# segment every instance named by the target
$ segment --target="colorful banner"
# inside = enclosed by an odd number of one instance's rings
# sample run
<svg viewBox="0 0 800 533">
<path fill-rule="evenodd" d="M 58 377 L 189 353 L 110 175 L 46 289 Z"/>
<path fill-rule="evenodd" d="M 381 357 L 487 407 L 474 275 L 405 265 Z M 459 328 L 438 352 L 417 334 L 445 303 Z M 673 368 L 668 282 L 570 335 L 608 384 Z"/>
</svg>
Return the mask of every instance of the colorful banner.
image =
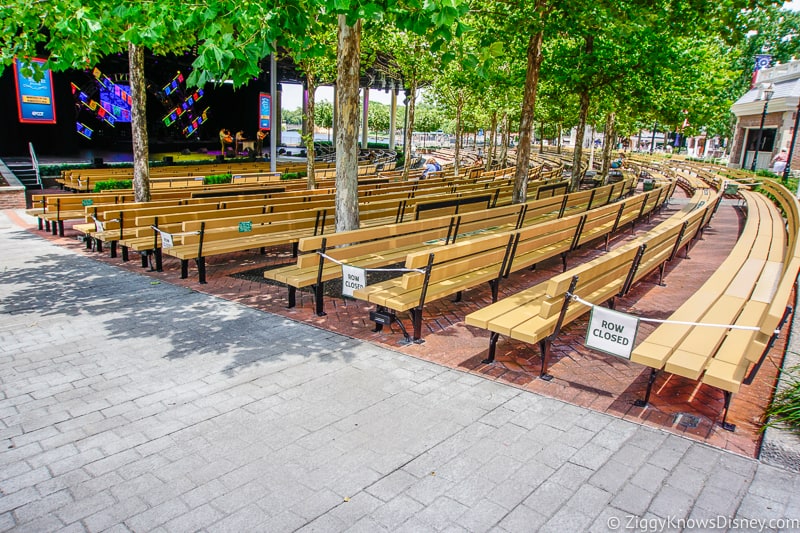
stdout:
<svg viewBox="0 0 800 533">
<path fill-rule="evenodd" d="M 259 95 L 259 107 L 260 111 L 259 116 L 259 129 L 264 130 L 270 130 L 271 118 L 271 94 L 262 92 Z"/>
<path fill-rule="evenodd" d="M 25 76 L 22 71 L 23 62 L 15 58 L 14 65 L 14 76 L 16 88 L 19 119 L 19 123 L 56 124 L 56 119 L 53 92 L 52 72 L 48 69 L 44 70 L 44 75 L 41 81 L 36 81 L 31 77 Z M 43 64 L 46 60 L 38 59 L 33 59 L 29 61 Z"/>
</svg>

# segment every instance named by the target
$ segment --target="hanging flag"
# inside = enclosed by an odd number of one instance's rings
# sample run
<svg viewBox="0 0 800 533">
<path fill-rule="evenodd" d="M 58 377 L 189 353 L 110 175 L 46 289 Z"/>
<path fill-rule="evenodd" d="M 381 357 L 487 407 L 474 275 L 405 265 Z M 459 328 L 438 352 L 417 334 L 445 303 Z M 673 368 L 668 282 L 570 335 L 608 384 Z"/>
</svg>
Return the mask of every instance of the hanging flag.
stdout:
<svg viewBox="0 0 800 533">
<path fill-rule="evenodd" d="M 768 68 L 771 66 L 771 62 L 772 56 L 764 54 L 759 54 L 755 56 L 755 61 L 753 73 L 751 79 L 751 89 L 755 87 L 756 84 L 757 72 L 762 69 Z"/>
</svg>

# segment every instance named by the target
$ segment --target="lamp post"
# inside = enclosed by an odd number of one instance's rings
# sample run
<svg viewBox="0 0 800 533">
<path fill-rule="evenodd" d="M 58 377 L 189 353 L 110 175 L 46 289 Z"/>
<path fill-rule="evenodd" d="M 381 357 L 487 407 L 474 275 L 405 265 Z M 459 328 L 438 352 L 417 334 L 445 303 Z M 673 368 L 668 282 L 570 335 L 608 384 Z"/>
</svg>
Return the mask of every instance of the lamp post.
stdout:
<svg viewBox="0 0 800 533">
<path fill-rule="evenodd" d="M 788 158 L 782 176 L 782 182 L 784 185 L 788 183 L 788 179 L 790 174 L 793 154 L 797 133 L 798 127 L 800 124 L 800 103 L 799 101 L 797 110 L 795 112 L 795 122 L 790 145 L 789 149 Z"/>
<path fill-rule="evenodd" d="M 774 92 L 773 85 L 770 83 L 762 86 L 762 97 L 764 101 L 764 104 L 762 112 L 757 141 L 754 152 L 753 159 L 751 166 L 751 171 L 756 172 L 757 159 L 762 139 L 764 124 L 769 101 Z"/>
</svg>

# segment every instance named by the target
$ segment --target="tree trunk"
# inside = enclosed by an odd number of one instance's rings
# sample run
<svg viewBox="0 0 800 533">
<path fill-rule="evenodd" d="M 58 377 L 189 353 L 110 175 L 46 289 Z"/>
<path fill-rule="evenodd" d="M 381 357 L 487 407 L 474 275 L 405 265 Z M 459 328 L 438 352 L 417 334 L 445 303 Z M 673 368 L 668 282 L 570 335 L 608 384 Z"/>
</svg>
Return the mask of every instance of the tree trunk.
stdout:
<svg viewBox="0 0 800 533">
<path fill-rule="evenodd" d="M 144 73 L 144 47 L 129 43 L 128 49 L 129 57 L 129 79 L 132 99 L 131 114 L 131 123 L 133 158 L 133 189 L 136 202 L 147 202 L 151 200 L 149 176 L 149 159 L 148 136 L 146 121 L 146 89 Z"/>
<path fill-rule="evenodd" d="M 490 146 L 488 152 L 488 159 L 490 166 L 494 162 L 496 154 L 496 141 L 497 119 L 497 112 L 493 110 L 491 118 L 491 127 Z"/>
<path fill-rule="evenodd" d="M 314 143 L 315 121 L 315 100 L 316 82 L 315 77 L 311 69 L 307 69 L 306 80 L 308 94 L 307 101 L 307 116 L 305 117 L 306 131 L 303 139 L 306 147 L 307 155 L 307 188 L 311 190 L 316 188 L 315 171 L 315 150 Z"/>
<path fill-rule="evenodd" d="M 590 101 L 589 93 L 588 89 L 584 89 L 580 94 L 580 103 L 579 120 L 577 128 L 575 145 L 573 155 L 572 168 L 572 172 L 570 190 L 574 191 L 578 190 L 582 176 L 580 171 L 581 167 L 582 153 L 586 125 Z"/>
<path fill-rule="evenodd" d="M 562 154 L 562 147 L 563 129 L 563 125 L 560 121 L 558 124 L 558 128 L 557 132 L 558 136 L 557 148 L 557 152 L 559 155 Z"/>
<path fill-rule="evenodd" d="M 585 87 L 581 90 L 580 97 L 580 108 L 579 123 L 573 158 L 573 170 L 570 189 L 573 191 L 578 190 L 581 178 L 582 178 L 580 170 L 583 142 L 588 114 L 590 100 L 589 87 Z M 584 51 L 585 55 L 591 55 L 593 52 L 593 45 L 594 37 L 590 35 L 585 37 L 585 46 Z"/>
<path fill-rule="evenodd" d="M 454 164 L 454 170 L 455 176 L 459 176 L 460 170 L 460 146 L 462 135 L 462 115 L 464 103 L 464 99 L 460 92 L 456 98 L 456 123 L 455 128 L 456 134 L 456 138 L 454 156 L 455 159 Z"/>
<path fill-rule="evenodd" d="M 539 31 L 530 37 L 527 50 L 527 68 L 520 122 L 520 139 L 517 151 L 514 189 L 513 194 L 513 203 L 524 203 L 527 198 L 527 193 L 531 146 L 531 137 L 539 75 L 542 58 L 542 50 L 543 32 Z"/>
<path fill-rule="evenodd" d="M 359 85 L 361 21 L 357 21 L 354 26 L 347 26 L 345 15 L 339 15 L 338 20 L 337 86 L 338 100 L 336 135 L 336 191 L 335 195 L 336 217 L 336 232 L 359 229 L 359 213 L 357 181 L 358 163 L 358 150 L 357 139 L 359 120 Z"/>
<path fill-rule="evenodd" d="M 544 153 L 544 144 L 545 126 L 543 122 L 541 122 L 540 125 L 540 145 L 539 152 L 540 154 Z"/>
<path fill-rule="evenodd" d="M 502 140 L 500 156 L 499 160 L 500 168 L 505 168 L 507 164 L 507 160 L 509 141 L 510 134 L 509 119 L 508 114 L 505 112 L 502 121 Z"/>
<path fill-rule="evenodd" d="M 409 173 L 411 161 L 411 141 L 413 134 L 414 123 L 415 105 L 417 84 L 416 75 L 411 75 L 411 85 L 407 93 L 407 127 L 405 132 L 404 145 L 409 148 L 405 150 L 402 180 L 407 182 Z"/>
<path fill-rule="evenodd" d="M 602 158 L 602 175 L 604 183 L 607 181 L 611 160 L 611 155 L 614 144 L 615 128 L 615 112 L 611 112 L 607 114 L 604 130 L 604 142 Z"/>
</svg>

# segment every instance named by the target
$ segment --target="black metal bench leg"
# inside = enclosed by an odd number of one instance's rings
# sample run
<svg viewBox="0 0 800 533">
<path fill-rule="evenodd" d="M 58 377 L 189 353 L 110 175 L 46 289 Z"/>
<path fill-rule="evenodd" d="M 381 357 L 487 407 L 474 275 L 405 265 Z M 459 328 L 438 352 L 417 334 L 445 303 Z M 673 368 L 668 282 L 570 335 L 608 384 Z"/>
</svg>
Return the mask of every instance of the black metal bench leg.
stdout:
<svg viewBox="0 0 800 533">
<path fill-rule="evenodd" d="M 317 316 L 326 316 L 324 309 L 324 282 L 320 282 L 314 285 L 315 312 Z"/>
<path fill-rule="evenodd" d="M 96 243 L 96 250 L 98 253 L 102 253 L 103 251 L 103 244 L 101 240 L 99 239 L 95 239 Z"/>
<path fill-rule="evenodd" d="M 735 424 L 727 423 L 727 417 L 729 410 L 732 397 L 732 393 L 728 391 L 723 391 L 724 395 L 724 412 L 723 417 L 721 423 L 722 428 L 727 431 L 734 432 L 736 428 Z"/>
<path fill-rule="evenodd" d="M 206 265 L 204 257 L 199 257 L 195 259 L 195 261 L 197 266 L 199 279 L 199 284 L 206 284 Z"/>
<path fill-rule="evenodd" d="M 298 251 L 299 243 L 297 242 L 293 243 L 292 244 L 292 256 L 293 258 L 297 258 L 298 256 Z"/>
<path fill-rule="evenodd" d="M 188 276 L 188 260 L 182 259 L 181 262 L 181 272 L 180 279 L 186 279 Z"/>
<path fill-rule="evenodd" d="M 500 334 L 495 332 L 491 332 L 490 337 L 489 349 L 488 353 L 488 357 L 481 362 L 484 364 L 491 364 L 495 361 L 496 347 Z"/>
<path fill-rule="evenodd" d="M 121 246 L 122 256 L 122 260 L 123 262 L 127 262 L 129 259 L 128 251 L 128 247 L 126 246 Z"/>
<path fill-rule="evenodd" d="M 116 258 L 117 256 L 117 241 L 111 241 L 110 246 L 110 257 L 112 258 Z"/>
<path fill-rule="evenodd" d="M 49 220 L 45 220 L 44 223 L 44 227 L 45 231 L 50 232 L 51 232 L 51 225 Z"/>
<path fill-rule="evenodd" d="M 157 247 L 154 251 L 156 268 L 155 268 L 157 272 L 162 272 L 163 270 L 163 260 L 162 249 Z"/>
<path fill-rule="evenodd" d="M 640 407 L 646 407 L 649 402 L 649 399 L 651 394 L 652 388 L 657 376 L 658 370 L 654 368 L 651 368 L 651 372 L 649 377 L 644 399 L 639 399 L 634 401 L 634 405 Z"/>
<path fill-rule="evenodd" d="M 88 251 L 93 249 L 93 238 L 87 235 L 84 239 L 85 247 Z"/>
<path fill-rule="evenodd" d="M 458 303 L 462 301 L 462 291 L 458 291 L 453 301 L 454 303 Z M 496 292 L 493 288 L 493 294 Z M 489 283 L 492 284 L 492 282 Z M 495 299 L 496 301 L 496 296 Z"/>
<path fill-rule="evenodd" d="M 549 381 L 553 379 L 553 376 L 547 372 L 549 365 L 552 341 L 548 339 L 544 339 L 539 342 L 541 352 L 541 356 L 542 360 L 540 377 L 542 380 Z"/>
<path fill-rule="evenodd" d="M 292 308 L 296 306 L 296 288 L 292 286 L 288 286 L 288 303 L 287 307 Z"/>
<path fill-rule="evenodd" d="M 146 268 L 149 266 L 148 262 L 148 258 L 149 252 L 147 251 L 142 251 L 144 252 L 140 252 L 141 262 L 141 266 L 142 268 Z"/>
<path fill-rule="evenodd" d="M 565 253 L 561 253 L 562 265 L 562 272 L 566 272 L 567 270 L 567 254 Z"/>
<path fill-rule="evenodd" d="M 662 263 L 659 267 L 659 279 L 657 284 L 662 287 L 666 287 L 666 285 L 663 281 L 664 274 L 666 265 L 666 263 Z"/>
<path fill-rule="evenodd" d="M 58 221 L 58 235 L 62 237 L 64 236 L 64 221 L 60 221 L 62 220 Z"/>
<path fill-rule="evenodd" d="M 38 228 L 40 231 L 43 230 L 43 220 L 40 218 L 37 219 L 38 223 Z"/>
<path fill-rule="evenodd" d="M 58 234 L 57 222 L 55 221 L 53 221 L 50 227 L 51 234 L 55 236 Z"/>
<path fill-rule="evenodd" d="M 422 309 L 410 309 L 412 319 L 413 329 L 413 343 L 420 344 L 424 342 L 421 338 L 422 320 Z"/>
</svg>

